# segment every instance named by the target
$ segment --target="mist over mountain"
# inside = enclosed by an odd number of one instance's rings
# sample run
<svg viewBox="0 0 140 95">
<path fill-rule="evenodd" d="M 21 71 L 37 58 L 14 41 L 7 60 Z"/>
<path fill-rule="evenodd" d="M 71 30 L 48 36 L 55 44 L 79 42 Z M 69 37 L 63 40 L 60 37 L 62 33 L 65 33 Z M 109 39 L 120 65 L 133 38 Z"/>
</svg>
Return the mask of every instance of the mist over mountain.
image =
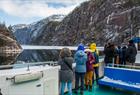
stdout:
<svg viewBox="0 0 140 95">
<path fill-rule="evenodd" d="M 49 18 L 44 19 L 36 23 L 28 25 L 22 25 L 23 28 L 16 28 L 14 34 L 15 34 L 18 41 L 22 44 L 47 45 L 76 45 L 80 43 L 81 41 L 85 43 L 85 44 L 93 42 L 96 42 L 98 46 L 102 46 L 107 42 L 111 41 L 117 44 L 126 43 L 128 39 L 129 39 L 138 35 L 138 31 L 140 28 L 140 1 L 138 0 L 91 0 L 81 4 L 81 5 L 76 8 L 61 21 L 53 20 L 56 18 L 51 18 L 53 19 L 48 21 Z"/>
</svg>

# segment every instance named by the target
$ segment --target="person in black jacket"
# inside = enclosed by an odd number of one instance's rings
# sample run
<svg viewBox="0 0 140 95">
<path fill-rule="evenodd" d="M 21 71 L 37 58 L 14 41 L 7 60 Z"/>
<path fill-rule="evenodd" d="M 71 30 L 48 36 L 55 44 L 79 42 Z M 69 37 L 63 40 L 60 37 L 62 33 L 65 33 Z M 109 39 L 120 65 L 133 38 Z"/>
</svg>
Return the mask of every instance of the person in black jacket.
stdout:
<svg viewBox="0 0 140 95">
<path fill-rule="evenodd" d="M 122 48 L 122 59 L 121 63 L 122 65 L 126 65 L 126 50 L 127 48 L 128 47 L 124 46 Z"/>
<path fill-rule="evenodd" d="M 111 65 L 112 64 L 113 66 L 114 59 L 117 53 L 115 47 L 116 46 L 112 43 L 108 43 L 104 49 L 105 58 L 104 59 L 105 64 L 108 65 L 108 64 Z"/>
<path fill-rule="evenodd" d="M 133 41 L 134 40 L 129 40 L 128 48 L 126 50 L 126 65 L 134 65 L 136 59 L 137 51 L 136 47 Z"/>
</svg>

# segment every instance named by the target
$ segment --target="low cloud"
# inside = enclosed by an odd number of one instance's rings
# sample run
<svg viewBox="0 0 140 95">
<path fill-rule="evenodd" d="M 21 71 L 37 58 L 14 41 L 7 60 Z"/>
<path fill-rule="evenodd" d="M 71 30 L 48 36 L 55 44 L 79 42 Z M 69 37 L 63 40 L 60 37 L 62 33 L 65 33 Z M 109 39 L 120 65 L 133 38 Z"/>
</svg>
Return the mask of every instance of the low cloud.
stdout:
<svg viewBox="0 0 140 95">
<path fill-rule="evenodd" d="M 0 10 L 10 15 L 23 18 L 39 17 L 47 17 L 54 14 L 63 14 L 67 15 L 70 12 L 78 5 L 82 2 L 88 0 L 29 0 L 31 1 L 27 0 L 0 0 Z M 54 6 L 53 8 L 53 6 L 49 6 L 48 3 L 59 3 L 64 5 L 66 6 L 58 7 L 58 8 Z"/>
</svg>

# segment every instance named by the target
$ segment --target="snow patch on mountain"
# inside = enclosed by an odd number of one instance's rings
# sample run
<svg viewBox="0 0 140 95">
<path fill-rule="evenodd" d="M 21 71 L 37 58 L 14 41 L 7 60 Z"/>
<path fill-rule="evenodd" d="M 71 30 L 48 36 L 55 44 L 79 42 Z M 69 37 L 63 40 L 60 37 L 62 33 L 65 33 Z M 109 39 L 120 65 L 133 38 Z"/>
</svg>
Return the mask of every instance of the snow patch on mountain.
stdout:
<svg viewBox="0 0 140 95">
<path fill-rule="evenodd" d="M 37 22 L 34 22 L 28 25 L 24 24 L 20 24 L 12 26 L 12 30 L 17 39 L 20 44 L 30 44 L 31 41 L 41 34 L 42 34 L 44 27 L 46 27 L 47 24 L 52 21 L 58 21 L 59 22 L 63 20 L 65 16 L 66 15 L 53 15 L 49 17 L 48 17 Z"/>
</svg>

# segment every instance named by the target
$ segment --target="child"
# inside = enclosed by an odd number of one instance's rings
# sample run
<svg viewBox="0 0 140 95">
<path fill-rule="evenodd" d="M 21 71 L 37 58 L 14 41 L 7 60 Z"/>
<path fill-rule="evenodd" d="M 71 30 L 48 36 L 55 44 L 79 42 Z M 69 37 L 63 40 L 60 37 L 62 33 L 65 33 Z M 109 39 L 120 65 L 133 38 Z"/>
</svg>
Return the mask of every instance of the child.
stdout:
<svg viewBox="0 0 140 95">
<path fill-rule="evenodd" d="M 93 70 L 93 64 L 95 61 L 95 59 L 90 51 L 86 51 L 87 55 L 87 59 L 86 66 L 87 70 L 86 68 L 87 71 L 85 77 L 85 81 L 86 89 L 87 91 L 89 86 L 89 91 L 92 91 L 92 84 Z"/>
</svg>

